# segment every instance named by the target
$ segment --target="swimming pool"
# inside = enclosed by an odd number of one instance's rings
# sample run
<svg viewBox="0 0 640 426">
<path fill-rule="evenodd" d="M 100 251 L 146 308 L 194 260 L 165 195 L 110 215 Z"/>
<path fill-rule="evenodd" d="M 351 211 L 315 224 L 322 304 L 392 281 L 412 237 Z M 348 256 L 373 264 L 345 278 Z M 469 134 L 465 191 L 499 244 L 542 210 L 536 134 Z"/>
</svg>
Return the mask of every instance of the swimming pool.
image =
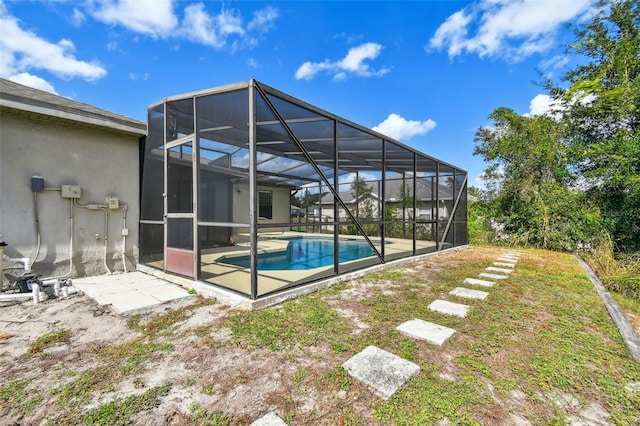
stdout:
<svg viewBox="0 0 640 426">
<path fill-rule="evenodd" d="M 333 265 L 334 241 L 330 238 L 313 238 L 297 237 L 288 240 L 287 249 L 283 251 L 258 254 L 258 270 L 304 270 Z M 346 262 L 376 255 L 367 241 L 339 239 L 339 262 Z M 246 268 L 250 268 L 250 255 L 234 257 L 225 257 L 219 262 Z"/>
</svg>

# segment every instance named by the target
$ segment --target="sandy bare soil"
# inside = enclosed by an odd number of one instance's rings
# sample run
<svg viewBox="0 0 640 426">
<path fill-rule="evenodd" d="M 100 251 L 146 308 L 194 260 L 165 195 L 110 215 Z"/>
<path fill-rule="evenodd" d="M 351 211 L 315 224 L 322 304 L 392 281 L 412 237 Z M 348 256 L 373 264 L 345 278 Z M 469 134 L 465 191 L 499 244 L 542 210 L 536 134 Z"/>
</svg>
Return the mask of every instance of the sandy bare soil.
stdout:
<svg viewBox="0 0 640 426">
<path fill-rule="evenodd" d="M 304 412 L 318 420 L 319 407 L 336 406 L 328 412 L 340 412 L 340 406 L 350 404 L 355 415 L 369 423 L 375 423 L 369 405 L 377 399 L 363 387 L 350 391 L 350 398 L 361 401 L 354 407 L 341 390 L 318 393 L 312 390 L 293 391 L 292 377 L 296 371 L 312 366 L 315 372 L 336 370 L 333 358 L 319 349 L 297 354 L 274 352 L 268 349 L 248 350 L 223 344 L 230 336 L 230 330 L 212 329 L 203 337 L 195 331 L 208 328 L 228 312 L 228 306 L 213 304 L 195 308 L 186 320 L 180 322 L 170 337 L 157 339 L 169 342 L 175 349 L 147 361 L 143 373 L 124 378 L 115 389 L 95 395 L 84 409 L 89 410 L 109 401 L 120 399 L 156 386 L 171 384 L 170 390 L 157 408 L 140 413 L 135 420 L 137 425 L 192 424 L 195 407 L 205 407 L 209 411 L 220 411 L 232 418 L 232 424 L 248 424 L 272 411 L 283 417 L 289 412 L 297 412 L 297 424 L 305 424 Z M 117 315 L 80 293 L 65 300 L 51 300 L 35 306 L 29 303 L 0 308 L 0 374 L 3 383 L 19 379 L 34 379 L 28 387 L 32 393 L 37 393 L 44 399 L 27 418 L 6 411 L 0 398 L 0 424 L 19 425 L 50 423 L 51 407 L 56 406 L 56 397 L 48 392 L 76 376 L 75 372 L 91 370 L 100 363 L 96 356 L 96 349 L 133 341 L 141 334 L 127 326 L 129 315 Z M 31 347 L 38 337 L 61 329 L 69 330 L 71 336 L 67 344 L 53 346 L 33 355 Z M 144 315 L 172 310 L 198 302 L 194 296 L 189 300 L 179 300 L 144 310 Z M 327 417 L 323 424 L 336 424 L 337 420 Z M 67 372 L 74 372 L 70 378 Z"/>
<path fill-rule="evenodd" d="M 231 312 L 227 306 L 204 302 L 196 296 L 161 305 L 144 311 L 147 317 L 155 312 L 164 313 L 191 305 L 186 318 L 176 323 L 167 334 L 157 334 L 156 341 L 171 344 L 172 350 L 159 352 L 146 361 L 139 373 L 126 375 L 114 385 L 93 394 L 82 410 L 87 411 L 113 400 L 120 400 L 154 387 L 169 384 L 170 388 L 158 407 L 138 413 L 134 418 L 137 425 L 173 425 L 192 424 L 199 406 L 209 411 L 220 411 L 231 418 L 231 424 L 249 424 L 269 412 L 275 412 L 281 417 L 295 412 L 293 424 L 380 424 L 373 416 L 372 405 L 379 399 L 362 385 L 356 383 L 347 391 L 329 387 L 303 386 L 304 377 L 295 378 L 298 372 L 305 371 L 321 381 L 323 376 L 334 374 L 341 361 L 327 349 L 320 346 L 292 352 L 265 349 L 247 350 L 235 345 L 224 344 L 231 338 L 231 331 L 212 326 Z M 97 354 L 101 349 L 134 341 L 144 335 L 127 325 L 131 315 L 118 315 L 80 294 L 65 299 L 51 300 L 35 306 L 30 303 L 0 308 L 0 375 L 3 383 L 20 379 L 29 379 L 27 401 L 37 394 L 41 398 L 28 415 L 16 413 L 6 406 L 0 397 L 0 424 L 46 424 L 52 422 L 52 413 L 62 413 L 58 395 L 51 392 L 78 377 L 79 372 L 89 371 L 105 363 Z M 365 332 L 368 326 L 357 305 L 372 293 L 372 284 L 360 279 L 351 283 L 336 295 L 325 298 L 326 302 L 342 316 L 350 320 L 353 336 Z M 492 424 L 530 424 L 524 416 L 532 407 L 524 394 L 513 391 L 501 403 L 505 409 L 484 420 Z M 57 330 L 70 330 L 68 342 L 33 353 L 33 345 L 37 338 Z M 404 271 L 422 276 L 427 287 L 430 272 L 443 267 L 445 258 L 439 258 L 437 262 L 429 260 L 407 266 Z M 579 418 L 580 424 L 608 424 L 607 413 L 594 401 Z M 375 284 L 375 293 L 393 294 L 399 284 L 390 281 Z M 566 395 L 558 395 L 558 401 L 566 406 L 576 403 Z M 436 355 L 446 365 L 449 354 L 443 349 Z M 457 254 L 446 257 L 455 265 Z M 496 253 L 480 254 L 492 260 Z M 446 369 L 440 373 L 446 379 Z"/>
</svg>

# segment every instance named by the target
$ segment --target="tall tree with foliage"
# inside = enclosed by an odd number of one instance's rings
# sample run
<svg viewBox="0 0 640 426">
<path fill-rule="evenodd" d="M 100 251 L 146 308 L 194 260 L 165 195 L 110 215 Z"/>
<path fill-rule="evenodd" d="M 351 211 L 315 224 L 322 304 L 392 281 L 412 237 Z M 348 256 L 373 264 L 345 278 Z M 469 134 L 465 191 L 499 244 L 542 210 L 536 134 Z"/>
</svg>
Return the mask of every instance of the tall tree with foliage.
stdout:
<svg viewBox="0 0 640 426">
<path fill-rule="evenodd" d="M 564 76 L 561 88 L 548 81 L 548 87 L 555 103 L 558 107 L 554 116 L 523 117 L 506 108 L 497 108 L 491 116 L 495 123 L 495 128 L 481 128 L 476 135 L 477 147 L 475 153 L 482 156 L 491 164 L 485 175 L 493 179 L 492 191 L 494 198 L 492 205 L 497 220 L 504 224 L 506 232 L 518 241 L 542 247 L 573 249 L 581 243 L 588 243 L 599 235 L 604 225 L 612 237 L 618 252 L 640 252 L 640 3 L 636 0 L 604 0 L 599 3 L 591 20 L 576 28 L 577 41 L 568 49 L 588 59 Z"/>
<path fill-rule="evenodd" d="M 356 217 L 366 219 L 372 219 L 374 216 L 374 203 L 372 199 L 373 187 L 366 182 L 363 177 L 359 176 L 351 183 L 351 193 L 355 200 L 356 204 L 355 211 L 353 212 Z"/>
<path fill-rule="evenodd" d="M 566 127 L 550 116 L 522 116 L 507 108 L 498 108 L 490 115 L 495 126 L 479 128 L 475 140 L 477 145 L 473 154 L 482 156 L 490 165 L 484 175 L 493 180 L 492 209 L 498 222 L 504 226 L 503 233 L 515 243 L 559 250 L 575 250 L 578 244 L 587 244 L 597 236 L 599 218 L 597 212 L 587 209 L 579 192 L 568 189 L 566 185 L 568 177 L 565 137 Z"/>
<path fill-rule="evenodd" d="M 624 252 L 640 251 L 640 3 L 636 0 L 600 1 L 598 10 L 593 19 L 576 30 L 577 41 L 570 49 L 588 58 L 589 62 L 572 70 L 565 75 L 564 80 L 568 87 L 564 89 L 551 86 L 551 92 L 557 100 L 563 102 L 564 120 L 567 125 L 568 158 L 581 186 L 587 191 L 590 200 L 596 203 L 606 219 L 605 223 L 611 234 L 617 251 Z"/>
</svg>

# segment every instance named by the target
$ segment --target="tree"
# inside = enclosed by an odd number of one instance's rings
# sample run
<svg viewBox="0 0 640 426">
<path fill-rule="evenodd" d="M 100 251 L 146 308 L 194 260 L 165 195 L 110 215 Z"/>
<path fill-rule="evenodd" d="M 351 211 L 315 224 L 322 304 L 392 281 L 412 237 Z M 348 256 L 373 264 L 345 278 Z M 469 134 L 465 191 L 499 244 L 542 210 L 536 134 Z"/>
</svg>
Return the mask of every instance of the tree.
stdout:
<svg viewBox="0 0 640 426">
<path fill-rule="evenodd" d="M 374 217 L 374 204 L 372 199 L 373 187 L 367 184 L 363 177 L 358 176 L 357 179 L 352 182 L 351 187 L 351 193 L 355 200 L 356 204 L 356 210 L 354 215 L 358 218 L 370 219 Z"/>
<path fill-rule="evenodd" d="M 529 117 L 520 116 L 507 108 L 497 108 L 491 115 L 496 127 L 479 129 L 476 135 L 476 155 L 483 155 L 490 165 L 485 174 L 489 181 L 492 208 L 497 219 L 504 223 L 506 231 L 518 241 L 550 248 L 571 248 L 594 240 L 601 235 L 603 224 L 611 236 L 618 252 L 640 251 L 640 5 L 637 0 L 602 0 L 591 20 L 576 27 L 577 42 L 568 47 L 588 60 L 570 71 L 562 78 L 563 87 L 546 82 L 557 108 L 554 117 L 541 116 Z"/>
<path fill-rule="evenodd" d="M 362 224 L 362 220 L 374 219 L 376 212 L 376 207 L 373 198 L 373 188 L 371 185 L 367 184 L 363 177 L 359 176 L 351 183 L 351 194 L 354 198 L 355 202 L 355 207 L 352 213 L 356 219 L 360 222 L 362 228 L 368 236 L 375 236 L 379 234 L 379 227 L 375 224 Z M 344 232 L 354 235 L 360 233 L 355 225 L 347 225 Z"/>
<path fill-rule="evenodd" d="M 612 236 L 617 252 L 640 251 L 640 5 L 636 0 L 600 1 L 598 11 L 591 21 L 576 29 L 577 42 L 570 46 L 571 50 L 587 57 L 590 61 L 568 72 L 562 80 L 569 85 L 566 89 L 550 86 L 551 92 L 557 100 L 563 102 L 564 121 L 568 127 L 567 139 L 569 163 L 592 202 L 596 204 L 606 218 L 605 222 Z"/>
<path fill-rule="evenodd" d="M 599 217 L 596 210 L 586 207 L 581 193 L 566 186 L 570 176 L 567 168 L 566 145 L 566 126 L 549 116 L 524 117 L 509 109 L 501 107 L 496 109 L 490 116 L 494 121 L 494 127 L 481 127 L 474 138 L 477 144 L 473 155 L 481 155 L 490 165 L 484 175 L 494 180 L 492 199 L 492 205 L 496 220 L 504 225 L 504 231 L 514 243 L 559 250 L 575 250 L 578 244 L 588 244 L 599 235 Z"/>
</svg>

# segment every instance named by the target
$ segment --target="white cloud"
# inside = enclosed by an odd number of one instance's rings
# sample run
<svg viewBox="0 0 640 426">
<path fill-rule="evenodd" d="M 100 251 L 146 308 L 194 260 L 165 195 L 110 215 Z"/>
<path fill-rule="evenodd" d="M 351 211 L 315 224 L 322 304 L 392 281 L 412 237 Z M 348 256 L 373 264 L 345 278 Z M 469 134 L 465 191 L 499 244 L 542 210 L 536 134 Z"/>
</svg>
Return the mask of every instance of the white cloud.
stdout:
<svg viewBox="0 0 640 426">
<path fill-rule="evenodd" d="M 333 68 L 333 64 L 327 60 L 322 63 L 313 63 L 308 61 L 302 64 L 298 69 L 295 74 L 295 79 L 305 79 L 309 80 L 313 78 L 316 74 L 322 71 Z"/>
<path fill-rule="evenodd" d="M 451 15 L 436 31 L 429 42 L 428 48 L 439 50 L 446 49 L 450 59 L 465 52 L 490 57 L 499 57 L 516 62 L 532 54 L 546 51 L 553 45 L 555 33 L 562 25 L 589 12 L 593 0 L 575 0 L 559 2 L 555 0 L 482 0 Z"/>
<path fill-rule="evenodd" d="M 348 44 L 354 44 L 360 42 L 364 37 L 363 35 L 359 34 L 352 34 L 344 32 L 343 32 L 336 34 L 331 38 L 336 39 L 343 40 Z"/>
<path fill-rule="evenodd" d="M 350 75 L 354 75 L 366 77 L 381 76 L 389 72 L 389 68 L 384 68 L 377 70 L 372 70 L 366 60 L 372 60 L 378 57 L 383 47 L 380 44 L 368 42 L 349 49 L 347 55 L 341 60 L 332 62 L 327 59 L 325 61 L 316 63 L 308 61 L 302 64 L 297 70 L 295 74 L 296 79 L 303 79 L 310 80 L 314 78 L 316 74 L 324 71 L 328 71 L 334 74 L 334 80 L 344 80 Z"/>
<path fill-rule="evenodd" d="M 188 40 L 211 46 L 215 48 L 220 48 L 224 45 L 224 41 L 219 39 L 217 32 L 214 26 L 214 20 L 204 9 L 204 5 L 201 3 L 187 6 L 184 10 L 185 14 L 182 27 L 182 32 Z"/>
<path fill-rule="evenodd" d="M 353 172 L 339 176 L 339 180 L 340 190 L 339 192 L 343 192 L 349 189 L 350 185 L 347 188 L 346 184 L 350 184 L 356 181 L 356 177 L 367 182 L 380 180 L 381 176 L 377 174 L 366 172 L 361 172 L 357 174 Z"/>
<path fill-rule="evenodd" d="M 53 86 L 45 80 L 37 76 L 32 75 L 27 73 L 20 73 L 9 77 L 10 81 L 41 90 L 45 91 L 50 93 L 57 94 Z"/>
<path fill-rule="evenodd" d="M 545 73 L 546 78 L 551 79 L 554 77 L 556 72 L 563 70 L 566 65 L 571 61 L 567 56 L 563 55 L 556 55 L 551 58 L 541 61 L 538 66 L 541 71 Z"/>
<path fill-rule="evenodd" d="M 71 18 L 72 24 L 77 27 L 81 26 L 85 20 L 86 18 L 84 14 L 79 10 L 79 9 L 75 8 L 73 10 L 73 14 Z"/>
<path fill-rule="evenodd" d="M 407 120 L 399 115 L 394 113 L 392 113 L 383 121 L 371 129 L 373 130 L 398 140 L 407 140 L 414 136 L 424 134 L 436 127 L 436 122 L 430 119 L 423 121 Z"/>
<path fill-rule="evenodd" d="M 438 50 L 449 44 L 448 51 L 450 57 L 459 54 L 464 48 L 467 32 L 468 34 L 467 26 L 471 20 L 471 16 L 466 15 L 462 9 L 450 16 L 438 29 L 430 41 L 430 46 Z"/>
<path fill-rule="evenodd" d="M 278 10 L 272 6 L 268 6 L 263 9 L 255 12 L 254 13 L 253 18 L 247 26 L 247 30 L 257 30 L 263 32 L 267 31 L 274 27 L 274 21 L 278 18 L 279 14 Z"/>
<path fill-rule="evenodd" d="M 56 43 L 43 39 L 33 32 L 22 28 L 19 20 L 9 14 L 5 7 L 0 3 L 0 28 L 2 28 L 2 36 L 0 40 L 0 76 L 9 78 L 23 73 L 32 72 L 36 70 L 46 71 L 62 78 L 71 78 L 78 77 L 91 81 L 104 77 L 108 72 L 99 64 L 76 59 L 74 52 L 75 48 L 73 42 L 64 38 Z"/>
<path fill-rule="evenodd" d="M 543 115 L 556 116 L 560 104 L 555 100 L 548 95 L 544 94 L 538 94 L 530 101 L 529 112 L 522 115 L 529 117 L 532 116 Z"/>
<path fill-rule="evenodd" d="M 188 4 L 183 8 L 183 15 L 181 19 L 174 10 L 174 5 L 181 6 L 183 3 L 172 0 L 97 0 L 100 5 L 92 10 L 93 17 L 105 23 L 122 26 L 135 32 L 161 38 L 181 38 L 218 49 L 229 47 L 231 51 L 243 48 L 252 48 L 259 42 L 254 33 L 263 34 L 274 27 L 279 14 L 276 8 L 269 6 L 255 12 L 251 21 L 245 26 L 240 12 L 234 9 L 223 8 L 218 14 L 207 12 L 207 7 L 213 3 L 203 2 Z"/>
<path fill-rule="evenodd" d="M 172 32 L 179 22 L 173 12 L 173 0 L 98 0 L 98 8 L 93 11 L 94 18 L 103 22 L 114 25 L 121 25 L 135 32 L 147 34 L 154 36 L 166 37 Z"/>
<path fill-rule="evenodd" d="M 546 70 L 555 70 L 562 69 L 565 65 L 569 63 L 569 57 L 562 55 L 556 55 L 551 58 L 540 62 L 540 67 L 543 71 Z"/>
<path fill-rule="evenodd" d="M 140 74 L 131 72 L 127 75 L 129 75 L 129 79 L 133 81 L 141 80 L 145 81 L 148 80 L 149 75 L 148 73 L 144 73 Z"/>
<path fill-rule="evenodd" d="M 236 14 L 231 11 L 224 10 L 216 16 L 216 20 L 217 26 L 219 33 L 225 36 L 233 34 L 239 34 L 241 35 L 245 33 L 245 31 L 242 27 L 242 19 Z"/>
<path fill-rule="evenodd" d="M 256 60 L 253 58 L 249 58 L 248 62 L 247 60 L 247 65 L 250 67 L 254 68 L 258 68 L 260 67 L 260 63 Z"/>
<path fill-rule="evenodd" d="M 563 101 L 553 98 L 546 94 L 538 94 L 530 101 L 529 112 L 522 114 L 527 117 L 545 115 L 556 119 L 560 119 L 563 111 L 567 109 L 567 105 Z M 569 102 L 570 105 L 581 104 L 579 105 L 588 106 L 596 99 L 596 95 L 583 92 L 579 92 Z"/>
</svg>

